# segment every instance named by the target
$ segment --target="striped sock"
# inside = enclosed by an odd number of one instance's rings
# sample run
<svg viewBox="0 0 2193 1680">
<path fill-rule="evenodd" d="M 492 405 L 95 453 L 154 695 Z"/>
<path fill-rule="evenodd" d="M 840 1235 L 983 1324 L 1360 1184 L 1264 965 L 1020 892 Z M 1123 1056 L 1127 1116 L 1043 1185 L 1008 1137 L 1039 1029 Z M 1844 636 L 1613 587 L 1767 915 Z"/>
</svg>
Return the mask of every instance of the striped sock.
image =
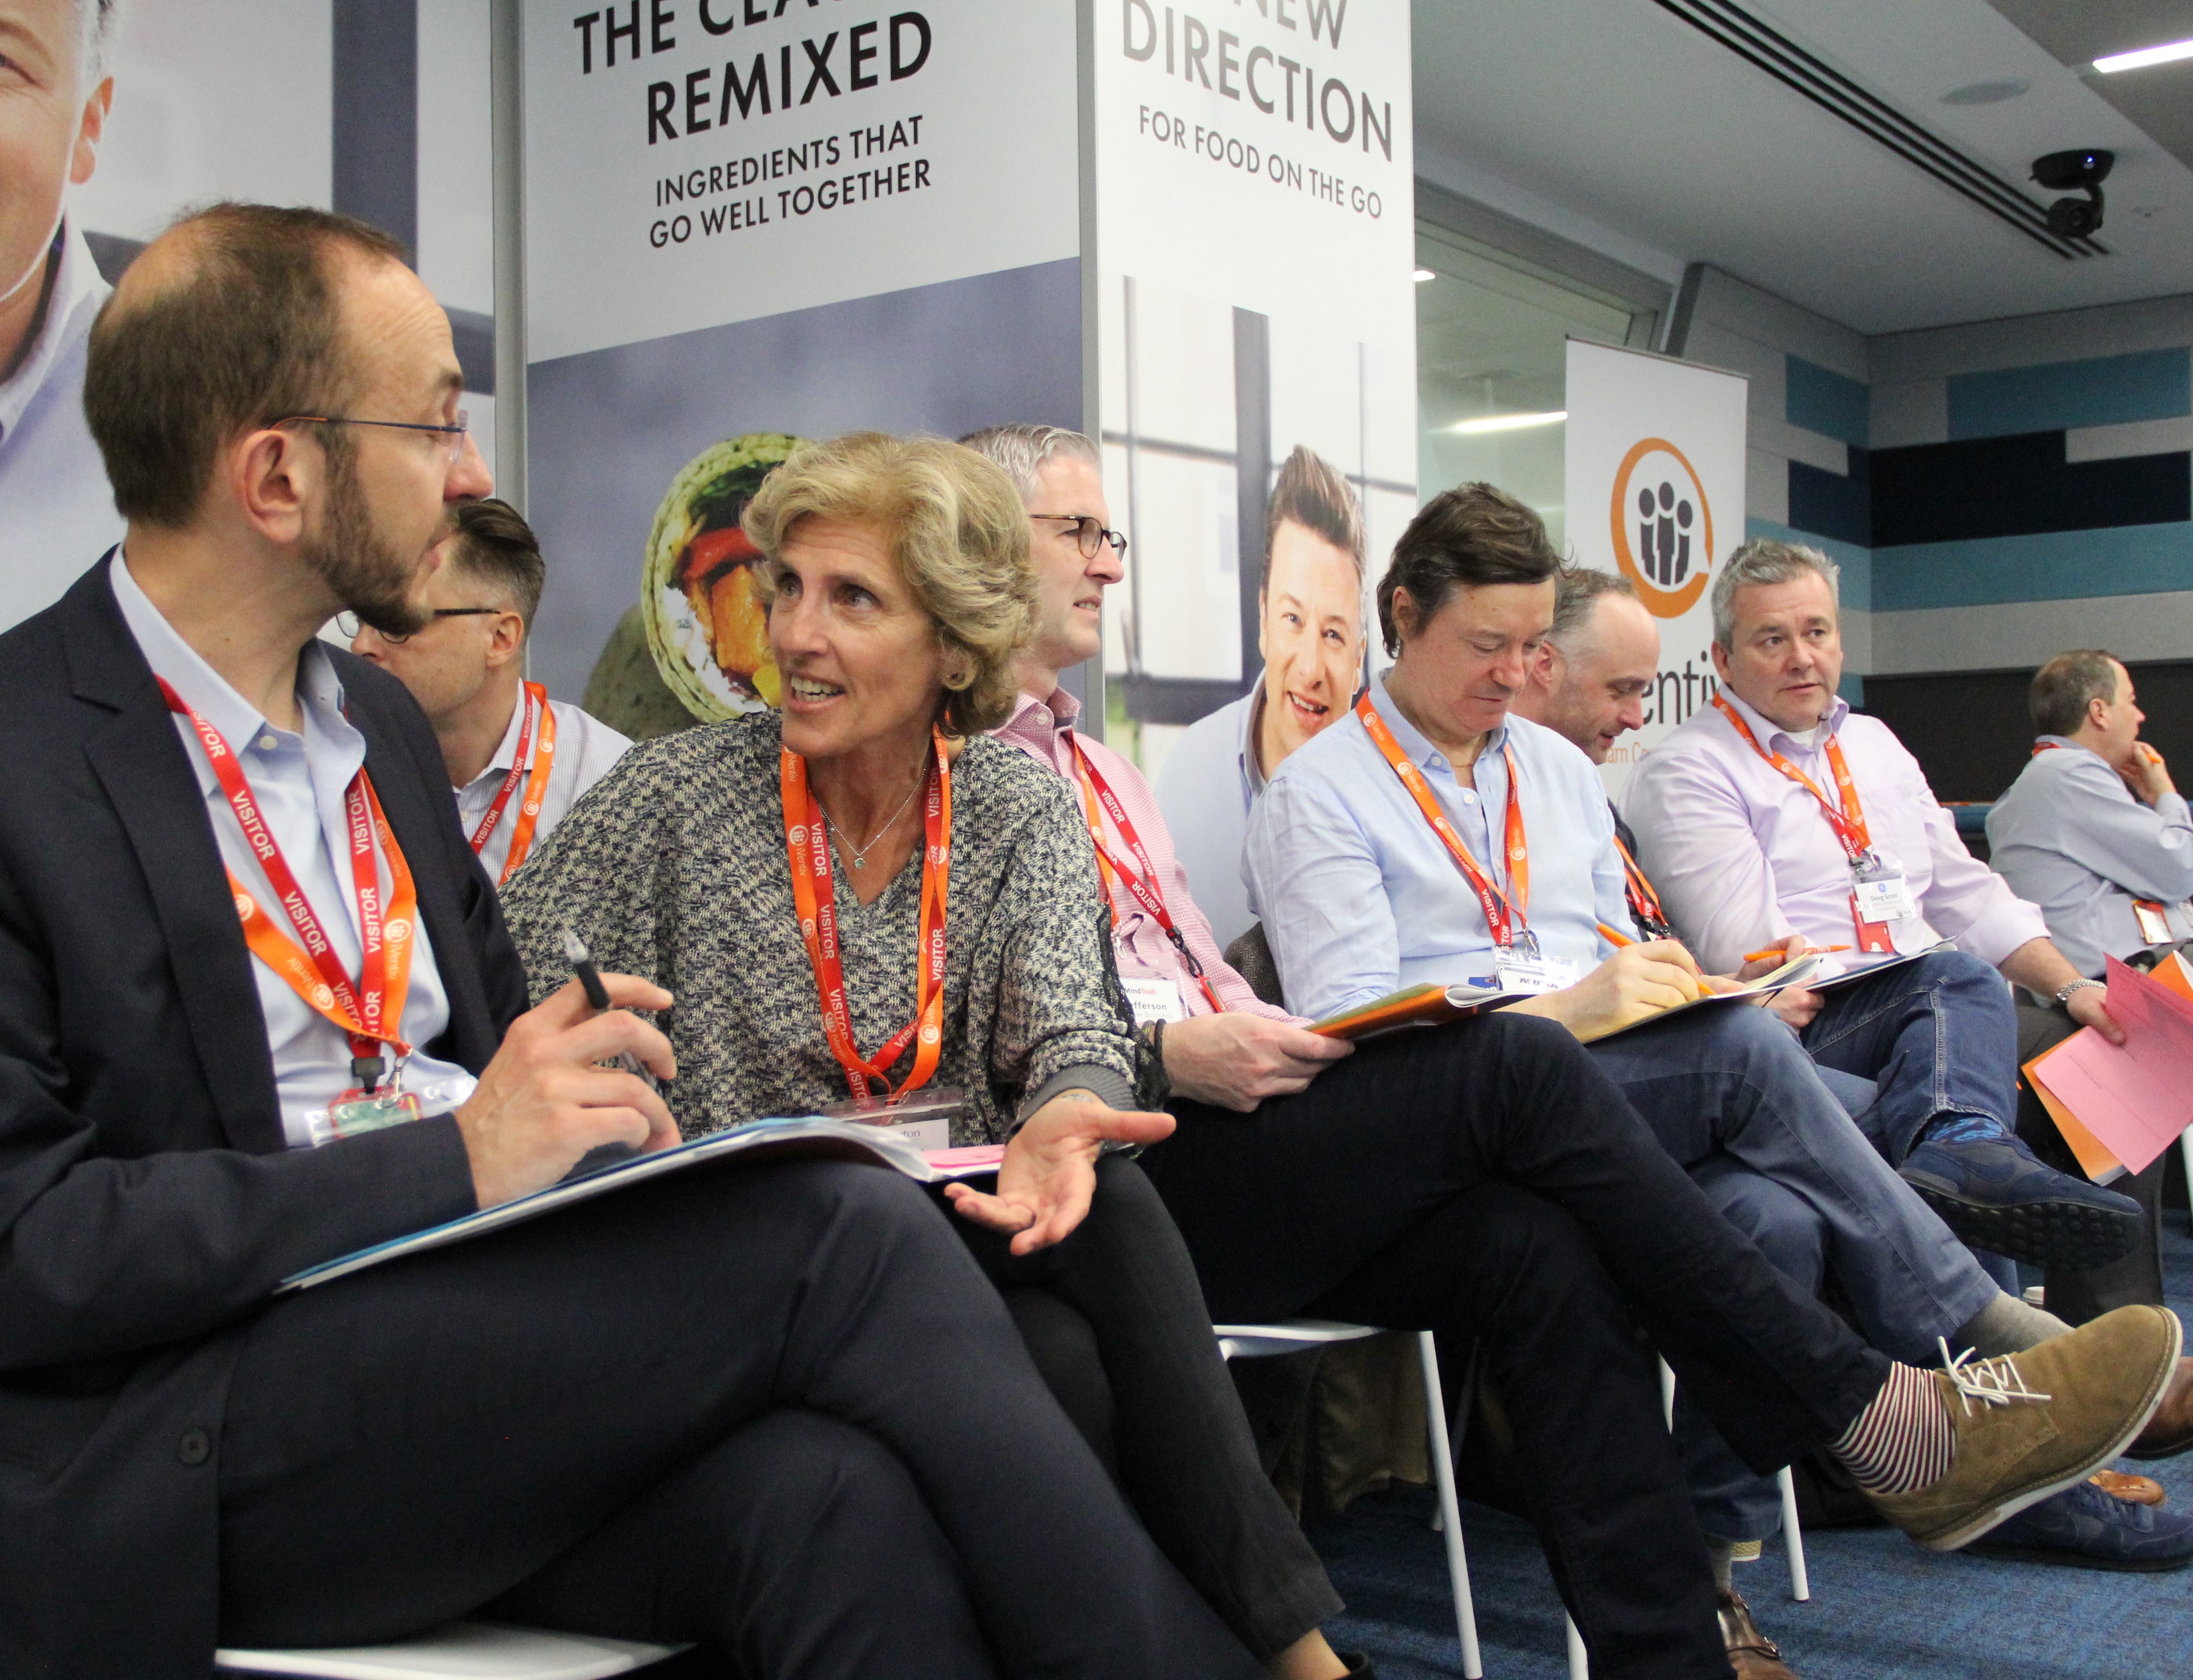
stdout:
<svg viewBox="0 0 2193 1680">
<path fill-rule="evenodd" d="M 1951 1420 L 1932 1373 L 1898 1362 L 1878 1395 L 1828 1450 L 1864 1492 L 1877 1495 L 1906 1494 L 1928 1485 L 1949 1472 L 1953 1457 L 1954 1432 Z"/>
</svg>

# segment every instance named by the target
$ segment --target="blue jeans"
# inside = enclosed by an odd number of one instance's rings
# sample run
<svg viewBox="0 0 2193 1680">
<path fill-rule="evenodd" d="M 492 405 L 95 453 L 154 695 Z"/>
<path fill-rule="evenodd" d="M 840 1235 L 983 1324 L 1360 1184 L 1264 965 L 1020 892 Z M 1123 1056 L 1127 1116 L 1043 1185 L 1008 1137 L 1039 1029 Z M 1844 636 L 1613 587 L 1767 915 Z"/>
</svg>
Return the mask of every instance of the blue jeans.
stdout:
<svg viewBox="0 0 2193 1680">
<path fill-rule="evenodd" d="M 1968 1251 L 1887 1165 L 1836 1098 L 1864 1103 L 1864 1087 L 1848 1076 L 1835 1077 L 1833 1094 L 1795 1037 L 1772 1012 L 1740 1004 L 1708 1008 L 1590 1046 L 1593 1056 L 1720 1210 L 1753 1240 L 1775 1269 L 1807 1293 L 1816 1293 L 1827 1266 L 1833 1264 L 1868 1341 L 1896 1359 L 1921 1362 L 1935 1353 L 1935 1340 L 1971 1321 L 1999 1291 Z M 1779 1499 L 1772 1480 L 1749 1471 L 1701 1417 L 1687 1413 L 1679 1390 L 1676 1447 L 1703 1528 L 1723 1540 L 1764 1539 L 1779 1526 Z"/>
<path fill-rule="evenodd" d="M 1873 1079 L 1879 1092 L 1873 1106 L 1857 1116 L 1858 1125 L 1892 1166 L 1901 1166 L 1927 1123 L 1949 1115 L 1986 1115 L 2012 1132 L 2017 1116 L 2017 1015 L 2011 990 L 1998 971 L 1969 955 L 1940 952 L 1825 995 L 1823 1007 L 1801 1035 L 1804 1046 L 1822 1066 Z"/>
</svg>

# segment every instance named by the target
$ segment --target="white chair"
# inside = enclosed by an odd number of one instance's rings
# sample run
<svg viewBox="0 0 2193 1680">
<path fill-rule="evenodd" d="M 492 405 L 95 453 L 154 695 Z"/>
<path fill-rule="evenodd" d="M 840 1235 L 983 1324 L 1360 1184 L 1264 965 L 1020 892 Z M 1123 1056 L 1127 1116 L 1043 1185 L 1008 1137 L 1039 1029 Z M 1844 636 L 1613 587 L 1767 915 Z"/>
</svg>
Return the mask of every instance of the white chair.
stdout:
<svg viewBox="0 0 2193 1680">
<path fill-rule="evenodd" d="M 1782 1508 L 1782 1526 L 1790 1580 L 1790 1597 L 1796 1602 L 1809 1602 L 1809 1585 L 1793 1474 L 1786 1465 L 1776 1473 Z M 1671 1431 L 1676 1379 L 1671 1368 L 1663 1358 L 1659 1364 L 1664 1420 Z"/>
<path fill-rule="evenodd" d="M 322 1680 L 595 1680 L 647 1668 L 687 1648 L 538 1630 L 463 1620 L 412 1637 L 373 1647 L 286 1650 L 220 1649 L 215 1654 L 215 1672 L 226 1675 L 318 1677 Z"/>
<path fill-rule="evenodd" d="M 1483 1672 L 1458 1508 L 1447 1417 L 1439 1375 L 1434 1338 L 1430 1332 L 1418 1332 L 1417 1339 L 1426 1403 L 1431 1465 L 1439 1505 L 1438 1526 L 1444 1540 L 1465 1680 L 1482 1680 Z M 1373 1327 L 1301 1319 L 1261 1324 L 1226 1324 L 1213 1327 L 1224 1359 L 1263 1357 L 1303 1351 L 1310 1347 L 1360 1339 L 1378 1333 Z"/>
</svg>

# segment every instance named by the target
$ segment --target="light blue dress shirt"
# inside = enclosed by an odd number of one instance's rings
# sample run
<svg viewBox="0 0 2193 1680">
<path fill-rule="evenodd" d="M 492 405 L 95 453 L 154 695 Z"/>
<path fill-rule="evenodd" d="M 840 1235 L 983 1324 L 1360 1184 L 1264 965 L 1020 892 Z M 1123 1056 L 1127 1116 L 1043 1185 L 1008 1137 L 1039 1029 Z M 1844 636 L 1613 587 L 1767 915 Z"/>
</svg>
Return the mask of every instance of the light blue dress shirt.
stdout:
<svg viewBox="0 0 2193 1680">
<path fill-rule="evenodd" d="M 1294 1013 L 1318 1019 L 1410 984 L 1457 982 L 1492 972 L 1493 942 L 1478 897 L 1353 711 L 1292 754 L 1276 771 L 1251 811 L 1244 865 L 1252 906 L 1260 916 Z M 1500 862 L 1509 780 L 1503 746 L 1514 749 L 1530 866 L 1527 921 L 1545 955 L 1587 971 L 1612 950 L 1597 925 L 1625 926 L 1624 880 L 1604 788 L 1595 768 L 1577 748 L 1554 731 L 1514 716 L 1491 736 L 1474 767 L 1474 788 L 1462 787 L 1445 757 L 1390 702 L 1382 679 L 1372 680 L 1370 698 L 1407 757 L 1418 765 L 1477 863 L 1504 886 Z"/>
<path fill-rule="evenodd" d="M 1249 812 L 1264 783 L 1250 743 L 1261 714 L 1262 681 L 1250 694 L 1196 721 L 1172 746 L 1152 786 L 1197 904 L 1210 921 L 1214 938 L 1222 950 L 1257 920 L 1249 905 L 1243 863 Z"/>
<path fill-rule="evenodd" d="M 2052 941 L 2081 974 L 2100 978 L 2107 955 L 2123 958 L 2148 947 L 2132 909 L 2134 898 L 2162 903 L 2173 942 L 2193 937 L 2193 915 L 2185 901 L 2193 894 L 2193 818 L 2185 799 L 2174 792 L 2162 796 L 2152 808 L 2139 801 L 2101 756 L 2066 737 L 2043 735 L 2055 749 L 2036 753 L 1985 818 L 1992 866 L 2019 897 L 2040 906 Z"/>
<path fill-rule="evenodd" d="M 366 740 L 343 714 L 341 682 L 321 643 L 309 643 L 300 661 L 298 681 L 301 733 L 275 728 L 179 636 L 131 576 L 117 548 L 108 572 L 123 616 L 148 664 L 216 730 L 234 752 L 266 822 L 326 933 L 336 960 L 354 979 L 359 972 L 363 941 L 350 877 L 346 790 L 365 760 Z M 286 1139 L 293 1148 L 312 1145 L 306 1115 L 353 1086 L 348 1037 L 302 1001 L 282 978 L 255 957 L 251 966 L 266 1024 Z M 415 1091 L 436 1082 L 470 1079 L 464 1069 L 427 1055 L 422 1047 L 447 1030 L 449 1006 L 424 921 L 417 926 L 400 1031 L 416 1049 L 405 1068 L 405 1084 Z M 224 864 L 269 907 L 278 901 L 188 719 L 178 714 L 174 721 L 205 800 L 210 824 Z M 389 881 L 384 860 L 381 876 L 385 896 Z"/>
<path fill-rule="evenodd" d="M 92 323 L 110 291 L 81 233 L 70 225 L 59 238 L 60 267 L 43 323 L 22 364 L 0 387 L 0 629 L 19 622 L 52 604 L 123 535 L 123 522 L 116 510 L 102 458 L 88 429 L 83 399 L 88 339 Z"/>
</svg>

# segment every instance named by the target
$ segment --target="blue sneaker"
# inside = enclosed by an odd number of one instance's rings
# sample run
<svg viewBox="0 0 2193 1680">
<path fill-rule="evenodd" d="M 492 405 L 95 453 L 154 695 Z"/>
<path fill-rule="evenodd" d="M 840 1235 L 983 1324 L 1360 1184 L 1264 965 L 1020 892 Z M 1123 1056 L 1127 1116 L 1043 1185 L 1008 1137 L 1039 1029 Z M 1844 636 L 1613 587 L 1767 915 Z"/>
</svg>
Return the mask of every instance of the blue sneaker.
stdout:
<svg viewBox="0 0 2193 1680">
<path fill-rule="evenodd" d="M 1986 1116 L 1961 1116 L 1934 1123 L 1898 1168 L 1900 1174 L 1961 1239 L 1969 1245 L 2032 1264 L 2085 1270 L 2104 1265 L 2130 1253 L 2139 1239 L 2141 1216 L 2139 1203 L 2126 1196 L 2056 1171 L 2038 1161 L 2025 1144 Z"/>
<path fill-rule="evenodd" d="M 2113 1571 L 2160 1572 L 2184 1568 L 2193 1557 L 2193 1516 L 2119 1499 L 2087 1481 L 2082 1481 L 2003 1522 L 1964 1550 L 1971 1553 Z"/>
</svg>

